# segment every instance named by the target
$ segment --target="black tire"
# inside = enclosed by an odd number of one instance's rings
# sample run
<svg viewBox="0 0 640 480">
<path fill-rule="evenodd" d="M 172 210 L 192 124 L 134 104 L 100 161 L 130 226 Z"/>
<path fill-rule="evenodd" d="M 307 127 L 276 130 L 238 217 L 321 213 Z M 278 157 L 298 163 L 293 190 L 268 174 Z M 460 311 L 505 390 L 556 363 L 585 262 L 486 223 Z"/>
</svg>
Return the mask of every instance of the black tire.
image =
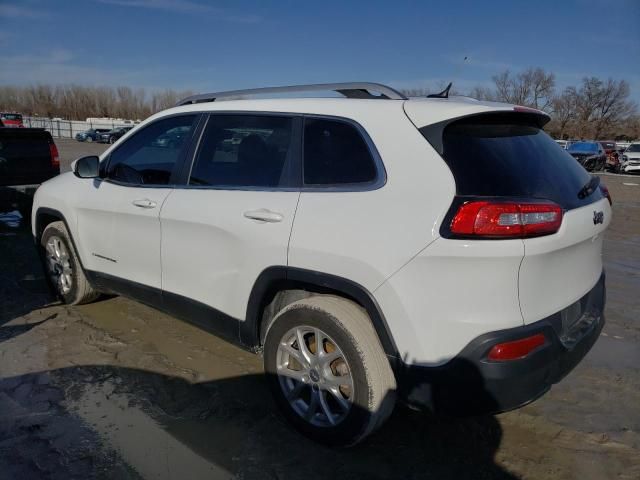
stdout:
<svg viewBox="0 0 640 480">
<path fill-rule="evenodd" d="M 88 136 L 85 141 L 88 143 L 92 143 L 93 142 L 93 138 Z"/>
<path fill-rule="evenodd" d="M 115 137 L 111 136 L 110 138 L 109 136 L 109 142 L 107 142 L 111 144 L 115 143 L 116 140 Z"/>
<path fill-rule="evenodd" d="M 395 404 L 396 383 L 394 375 L 374 329 L 367 314 L 361 307 L 343 298 L 329 295 L 318 295 L 294 302 L 280 311 L 271 323 L 266 334 L 264 349 L 264 362 L 269 384 L 276 401 L 283 414 L 296 429 L 315 441 L 332 446 L 350 446 L 359 442 L 382 425 L 392 412 Z M 290 330 L 301 326 L 319 329 L 331 339 L 342 352 L 347 363 L 353 383 L 350 400 L 351 407 L 340 422 L 332 426 L 316 426 L 295 411 L 283 391 L 278 373 L 278 348 Z M 302 388 L 312 388 L 309 384 Z"/>
<path fill-rule="evenodd" d="M 40 240 L 40 250 L 46 277 L 50 287 L 55 295 L 66 304 L 75 305 L 87 303 L 94 301 L 99 297 L 100 293 L 94 289 L 92 287 L 85 276 L 69 234 L 64 223 L 60 221 L 56 221 L 46 226 Z M 52 265 L 51 254 L 48 248 L 49 241 L 59 241 L 66 250 L 71 281 L 69 285 L 64 286 L 60 280 L 60 272 L 56 272 Z"/>
</svg>

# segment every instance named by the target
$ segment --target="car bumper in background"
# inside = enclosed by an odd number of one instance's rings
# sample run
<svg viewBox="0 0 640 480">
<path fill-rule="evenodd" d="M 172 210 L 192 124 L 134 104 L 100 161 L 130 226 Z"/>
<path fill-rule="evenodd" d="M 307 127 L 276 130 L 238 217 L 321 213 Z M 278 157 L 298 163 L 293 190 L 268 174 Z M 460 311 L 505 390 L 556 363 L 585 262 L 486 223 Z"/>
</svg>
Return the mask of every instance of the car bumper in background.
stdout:
<svg viewBox="0 0 640 480">
<path fill-rule="evenodd" d="M 502 412 L 522 406 L 541 396 L 571 371 L 582 359 L 595 343 L 604 325 L 605 280 L 604 272 L 596 285 L 576 303 L 542 320 L 525 326 L 488 333 L 476 338 L 458 356 L 441 366 L 433 367 L 405 365 L 399 369 L 399 395 L 409 405 L 451 415 L 470 415 Z M 540 334 L 544 335 L 545 343 L 529 353 L 526 357 L 515 360 L 493 361 L 488 359 L 488 353 L 494 345 Z"/>
</svg>

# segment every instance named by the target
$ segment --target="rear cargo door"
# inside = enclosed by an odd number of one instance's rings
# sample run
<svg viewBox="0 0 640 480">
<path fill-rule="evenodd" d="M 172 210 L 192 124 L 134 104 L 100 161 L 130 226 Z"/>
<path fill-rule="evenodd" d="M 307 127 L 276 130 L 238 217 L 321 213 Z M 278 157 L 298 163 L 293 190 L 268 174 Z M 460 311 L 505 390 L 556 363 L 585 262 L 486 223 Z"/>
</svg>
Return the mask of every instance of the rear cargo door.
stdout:
<svg viewBox="0 0 640 480">
<path fill-rule="evenodd" d="M 455 178 L 458 201 L 486 199 L 525 201 L 550 201 L 560 206 L 563 212 L 562 224 L 557 232 L 534 238 L 523 238 L 524 254 L 518 276 L 518 294 L 524 323 L 532 323 L 569 306 L 594 287 L 602 273 L 602 249 L 603 233 L 611 220 L 611 208 L 597 178 L 592 177 L 584 168 L 541 129 L 545 117 L 530 114 L 495 112 L 471 116 L 449 122 L 441 131 L 441 151 Z M 435 143 L 433 126 L 420 130 L 430 142 Z M 506 240 L 486 238 L 485 242 L 500 242 Z"/>
<path fill-rule="evenodd" d="M 555 235 L 524 240 L 525 246 L 525 256 L 521 265 L 519 279 L 520 302 L 525 323 L 531 323 L 546 317 L 562 309 L 575 302 L 593 288 L 603 271 L 602 252 L 604 233 L 611 220 L 611 210 L 608 200 L 602 198 L 581 208 L 572 209 L 565 212 L 561 228 Z"/>
<path fill-rule="evenodd" d="M 50 134 L 44 130 L 34 129 L 0 128 L 0 186 L 38 184 L 51 177 L 52 165 L 50 146 Z"/>
</svg>

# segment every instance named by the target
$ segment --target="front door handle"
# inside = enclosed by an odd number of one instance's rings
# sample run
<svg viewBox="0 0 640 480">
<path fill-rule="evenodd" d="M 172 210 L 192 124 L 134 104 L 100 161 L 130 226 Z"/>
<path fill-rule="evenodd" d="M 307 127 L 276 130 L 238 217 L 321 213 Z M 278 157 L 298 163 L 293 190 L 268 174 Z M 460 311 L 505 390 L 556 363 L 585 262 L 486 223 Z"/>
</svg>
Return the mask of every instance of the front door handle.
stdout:
<svg viewBox="0 0 640 480">
<path fill-rule="evenodd" d="M 153 201 L 148 199 L 140 199 L 138 200 L 134 200 L 132 203 L 133 205 L 138 207 L 147 209 L 151 209 L 156 207 L 156 202 Z"/>
<path fill-rule="evenodd" d="M 282 214 L 265 209 L 259 209 L 257 210 L 247 211 L 242 215 L 246 218 L 263 222 L 274 223 L 281 222 L 284 218 Z"/>
</svg>

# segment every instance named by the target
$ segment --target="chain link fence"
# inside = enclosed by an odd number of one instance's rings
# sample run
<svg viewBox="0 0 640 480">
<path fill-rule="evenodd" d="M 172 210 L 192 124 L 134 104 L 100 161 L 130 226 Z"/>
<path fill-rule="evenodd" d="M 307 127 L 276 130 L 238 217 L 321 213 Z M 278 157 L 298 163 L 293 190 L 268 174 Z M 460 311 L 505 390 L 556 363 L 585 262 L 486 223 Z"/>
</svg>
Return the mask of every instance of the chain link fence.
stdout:
<svg viewBox="0 0 640 480">
<path fill-rule="evenodd" d="M 54 138 L 75 138 L 76 133 L 77 134 L 93 128 L 106 129 L 111 129 L 121 127 L 133 126 L 135 124 L 129 120 L 129 122 L 107 119 L 94 122 L 80 121 L 75 121 L 34 117 L 25 117 L 23 119 L 23 123 L 25 127 L 34 128 L 43 128 L 51 133 Z"/>
</svg>

